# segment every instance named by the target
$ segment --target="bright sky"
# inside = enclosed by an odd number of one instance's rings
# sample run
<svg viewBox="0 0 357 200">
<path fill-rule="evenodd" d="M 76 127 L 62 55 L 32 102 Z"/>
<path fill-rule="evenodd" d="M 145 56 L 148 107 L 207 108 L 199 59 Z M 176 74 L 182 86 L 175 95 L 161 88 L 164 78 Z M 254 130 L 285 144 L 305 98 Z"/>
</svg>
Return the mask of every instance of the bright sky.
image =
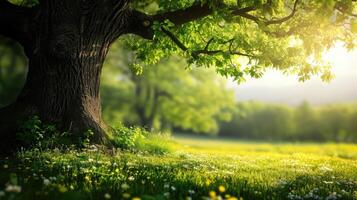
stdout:
<svg viewBox="0 0 357 200">
<path fill-rule="evenodd" d="M 332 70 L 335 76 L 335 79 L 328 83 L 323 82 L 317 76 L 306 82 L 299 82 L 296 76 L 287 76 L 282 74 L 281 72 L 272 70 L 267 72 L 261 79 L 250 79 L 238 86 L 234 82 L 228 84 L 235 89 L 237 98 L 239 100 L 252 100 L 272 102 L 280 103 L 297 104 L 302 101 L 306 100 L 314 104 L 319 104 L 343 102 L 357 102 L 357 50 L 349 52 L 341 44 L 337 44 L 336 46 L 324 55 L 324 59 L 330 62 L 333 67 Z"/>
</svg>

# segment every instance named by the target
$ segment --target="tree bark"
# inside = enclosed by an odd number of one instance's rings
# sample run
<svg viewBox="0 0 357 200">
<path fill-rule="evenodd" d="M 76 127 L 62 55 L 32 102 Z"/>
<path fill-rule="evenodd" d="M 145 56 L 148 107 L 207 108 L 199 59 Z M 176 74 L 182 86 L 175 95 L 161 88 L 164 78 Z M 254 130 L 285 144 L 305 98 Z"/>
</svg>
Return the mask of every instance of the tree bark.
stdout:
<svg viewBox="0 0 357 200">
<path fill-rule="evenodd" d="M 94 142 L 104 144 L 108 142 L 106 132 L 107 128 L 101 117 L 101 106 L 99 89 L 102 66 L 110 45 L 121 35 L 127 33 L 134 33 L 149 39 L 153 36 L 151 32 L 147 27 L 148 23 L 142 22 L 149 19 L 144 14 L 130 9 L 127 0 L 41 0 L 39 5 L 30 9 L 14 6 L 4 0 L 0 0 L 0 26 L 10 23 L 13 28 L 5 31 L 1 28 L 0 34 L 20 42 L 23 46 L 25 53 L 29 60 L 29 68 L 26 83 L 16 102 L 7 107 L 0 110 L 0 132 L 3 138 L 2 143 L 12 144 L 17 142 L 15 134 L 17 130 L 18 122 L 27 118 L 32 115 L 38 115 L 45 122 L 56 124 L 59 129 L 71 133 L 75 137 L 80 137 L 86 130 L 91 130 L 95 133 Z M 11 15 L 12 9 L 18 9 L 16 17 Z M 11 22 L 13 17 L 19 18 Z"/>
</svg>

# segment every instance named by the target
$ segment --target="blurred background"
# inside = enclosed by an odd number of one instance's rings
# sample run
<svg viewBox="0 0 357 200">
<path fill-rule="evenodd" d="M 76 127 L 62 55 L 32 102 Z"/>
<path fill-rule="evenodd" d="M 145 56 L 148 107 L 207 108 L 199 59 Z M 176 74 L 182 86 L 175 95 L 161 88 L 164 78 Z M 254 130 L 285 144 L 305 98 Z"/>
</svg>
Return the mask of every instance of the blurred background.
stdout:
<svg viewBox="0 0 357 200">
<path fill-rule="evenodd" d="M 286 75 L 269 69 L 261 79 L 249 79 L 239 85 L 231 80 L 218 76 L 213 69 L 199 68 L 192 66 L 188 69 L 184 60 L 177 56 L 173 56 L 163 59 L 157 65 L 140 67 L 135 64 L 135 53 L 127 48 L 120 40 L 112 48 L 106 61 L 102 75 L 101 92 L 103 117 L 110 126 L 142 126 L 148 129 L 158 131 L 168 131 L 174 134 L 197 135 L 221 138 L 236 138 L 242 140 L 288 142 L 304 141 L 319 142 L 357 142 L 357 51 L 347 52 L 342 45 L 337 44 L 334 48 L 324 54 L 324 59 L 330 62 L 334 67 L 335 79 L 328 83 L 323 82 L 318 77 L 305 82 L 299 82 L 297 77 Z M 26 76 L 27 63 L 20 46 L 4 38 L 0 38 L 0 107 L 6 106 L 14 100 L 21 89 Z"/>
</svg>

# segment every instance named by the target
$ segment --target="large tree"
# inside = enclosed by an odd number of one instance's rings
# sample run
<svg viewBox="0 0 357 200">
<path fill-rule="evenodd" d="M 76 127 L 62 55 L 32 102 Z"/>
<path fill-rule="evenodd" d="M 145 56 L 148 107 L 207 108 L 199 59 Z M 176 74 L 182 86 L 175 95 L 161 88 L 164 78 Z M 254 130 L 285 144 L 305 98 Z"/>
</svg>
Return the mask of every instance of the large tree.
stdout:
<svg viewBox="0 0 357 200">
<path fill-rule="evenodd" d="M 148 40 L 142 40 L 136 37 L 127 39 L 137 53 L 138 65 L 142 62 L 153 63 L 170 54 L 177 53 L 185 56 L 192 64 L 216 67 L 217 72 L 227 76 L 233 76 L 239 81 L 248 75 L 259 78 L 267 67 L 273 67 L 288 73 L 297 73 L 303 81 L 314 74 L 320 74 L 323 79 L 331 79 L 331 74 L 318 59 L 321 52 L 330 47 L 338 40 L 343 41 L 349 48 L 353 47 L 356 28 L 355 0 L 179 0 L 173 1 L 159 0 L 41 0 L 37 2 L 24 2 L 0 0 L 0 34 L 21 44 L 29 61 L 28 75 L 24 88 L 14 103 L 0 111 L 0 128 L 3 141 L 10 144 L 14 136 L 18 121 L 32 115 L 39 115 L 43 121 L 55 123 L 61 129 L 69 131 L 75 137 L 89 129 L 95 132 L 95 142 L 105 143 L 107 137 L 105 125 L 102 120 L 99 94 L 100 76 L 104 60 L 111 44 L 121 36 L 130 32 Z M 311 56 L 315 58 L 313 62 L 309 62 Z M 244 60 L 246 65 L 240 65 Z"/>
</svg>

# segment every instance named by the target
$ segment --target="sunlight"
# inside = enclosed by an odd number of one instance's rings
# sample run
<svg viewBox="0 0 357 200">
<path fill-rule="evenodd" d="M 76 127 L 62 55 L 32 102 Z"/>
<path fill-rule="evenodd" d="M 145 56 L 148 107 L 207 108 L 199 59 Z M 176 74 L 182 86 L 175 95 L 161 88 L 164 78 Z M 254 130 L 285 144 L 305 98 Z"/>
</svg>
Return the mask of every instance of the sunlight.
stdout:
<svg viewBox="0 0 357 200">
<path fill-rule="evenodd" d="M 357 50 L 349 51 L 344 47 L 343 43 L 339 42 L 332 48 L 324 53 L 323 54 L 322 59 L 327 62 L 328 62 L 333 66 L 339 66 L 343 65 L 347 63 L 351 64 L 353 64 L 348 61 L 350 61 L 355 57 L 357 56 Z"/>
<path fill-rule="evenodd" d="M 231 80 L 228 83 L 228 87 L 233 89 L 236 94 L 236 98 L 241 101 L 252 100 L 266 102 L 284 103 L 296 105 L 305 100 L 313 104 L 322 104 L 334 102 L 351 102 L 357 100 L 357 93 L 356 87 L 357 83 L 356 79 L 357 75 L 357 50 L 349 51 L 344 47 L 342 43 L 338 43 L 333 47 L 322 55 L 322 60 L 332 66 L 331 70 L 335 77 L 331 82 L 324 82 L 317 76 L 313 77 L 309 80 L 304 82 L 299 82 L 297 75 L 284 75 L 281 71 L 270 69 L 259 79 L 249 78 L 244 82 L 239 85 Z"/>
</svg>

